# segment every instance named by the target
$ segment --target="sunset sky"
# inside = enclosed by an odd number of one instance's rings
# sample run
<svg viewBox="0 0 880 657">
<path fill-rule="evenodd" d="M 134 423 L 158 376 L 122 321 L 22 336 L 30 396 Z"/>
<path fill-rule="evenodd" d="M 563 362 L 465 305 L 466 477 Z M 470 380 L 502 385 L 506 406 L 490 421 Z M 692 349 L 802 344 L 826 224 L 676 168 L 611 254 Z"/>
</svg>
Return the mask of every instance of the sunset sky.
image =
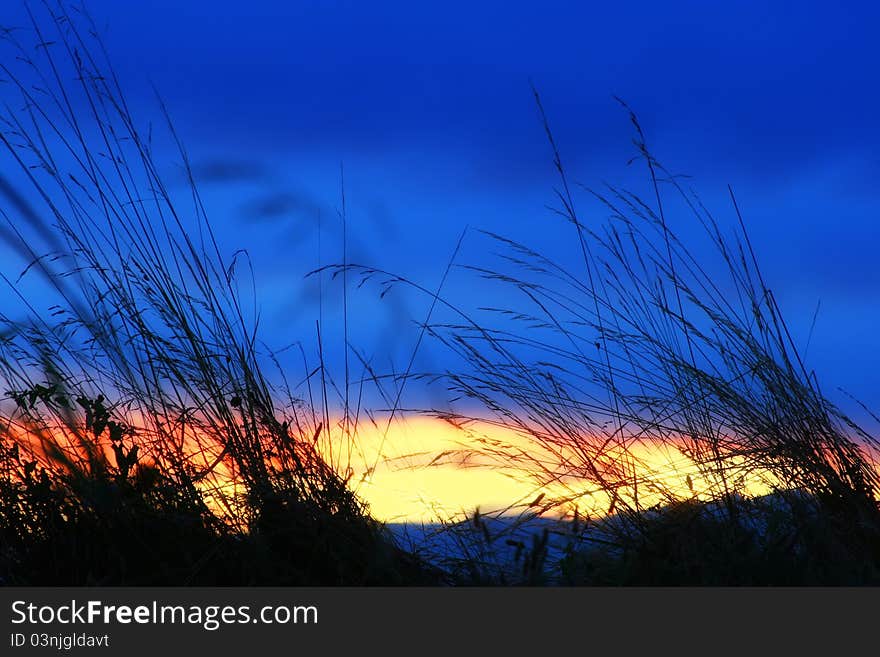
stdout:
<svg viewBox="0 0 880 657">
<path fill-rule="evenodd" d="M 629 118 L 613 96 L 622 98 L 637 112 L 653 153 L 673 172 L 685 174 L 723 226 L 735 225 L 726 186 L 735 190 L 760 261 L 800 344 L 806 345 L 817 303 L 819 310 L 806 358 L 834 400 L 848 405 L 838 386 L 877 409 L 880 359 L 875 340 L 880 331 L 880 212 L 877 61 L 880 6 L 853 2 L 846 8 L 812 2 L 544 3 L 295 2 L 278 0 L 125 3 L 114 0 L 89 0 L 135 114 L 143 124 L 160 119 L 151 86 L 159 91 L 188 150 L 223 251 L 248 250 L 254 267 L 265 342 L 278 350 L 299 340 L 314 352 L 314 321 L 320 312 L 329 325 L 340 318 L 339 287 L 325 280 L 319 312 L 317 280 L 303 275 L 342 258 L 341 191 L 344 175 L 349 261 L 381 267 L 436 289 L 463 229 L 470 228 L 457 262 L 485 265 L 486 243 L 476 232 L 487 228 L 536 245 L 563 263 L 575 258 L 568 226 L 544 206 L 554 201 L 555 170 L 529 85 L 539 90 L 571 179 L 593 188 L 609 181 L 649 194 L 644 167 L 626 164 L 634 154 Z M 428 307 L 427 299 L 400 294 L 379 299 L 378 290 L 365 285 L 350 299 L 352 341 L 384 369 L 404 369 Z M 455 270 L 443 293 L 468 308 L 488 304 L 466 272 Z M 444 351 L 428 343 L 420 349 L 417 368 L 443 370 Z M 406 403 L 444 405 L 443 394 L 410 386 Z M 186 191 L 178 157 L 169 151 L 162 164 L 171 183 Z M 604 220 L 603 212 L 583 193 L 580 208 L 586 222 Z M 1 10 L 0 23 L 11 26 L 25 19 L 16 2 Z M 669 222 L 681 235 L 699 240 L 694 222 L 673 217 Z M 302 367 L 291 350 L 286 366 Z"/>
</svg>

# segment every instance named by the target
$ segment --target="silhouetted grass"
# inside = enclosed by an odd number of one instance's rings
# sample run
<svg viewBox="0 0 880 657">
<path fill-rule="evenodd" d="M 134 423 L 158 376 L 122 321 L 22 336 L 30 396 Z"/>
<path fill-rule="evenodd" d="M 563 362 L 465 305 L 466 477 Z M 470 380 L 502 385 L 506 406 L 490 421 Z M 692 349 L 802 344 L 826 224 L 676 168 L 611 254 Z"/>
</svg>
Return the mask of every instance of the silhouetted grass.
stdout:
<svg viewBox="0 0 880 657">
<path fill-rule="evenodd" d="M 322 388 L 307 403 L 263 375 L 273 358 L 258 341 L 256 309 L 245 306 L 236 269 L 249 263 L 245 252 L 223 257 L 201 202 L 186 153 L 169 120 L 164 130 L 138 126 L 90 16 L 76 3 L 50 0 L 28 4 L 32 24 L 2 30 L 4 52 L 0 65 L 7 92 L 0 142 L 18 169 L 17 180 L 0 179 L 4 241 L 29 263 L 22 276 L 39 275 L 58 303 L 47 314 L 32 305 L 14 281 L 6 281 L 19 296 L 18 317 L 3 316 L 0 370 L 4 391 L 0 501 L 0 578 L 14 584 L 188 584 L 341 584 L 418 582 L 434 576 L 416 560 L 402 552 L 352 493 L 324 441 L 332 440 L 324 363 L 305 375 Z M 160 136 L 177 147 L 189 186 L 185 204 L 168 190 L 153 154 Z M 356 429 L 345 423 L 342 440 L 351 440 Z"/>
<path fill-rule="evenodd" d="M 492 331 L 468 325 L 445 327 L 440 336 L 467 364 L 469 373 L 450 372 L 451 388 L 495 411 L 499 422 L 529 437 L 537 449 L 523 453 L 487 444 L 486 449 L 536 475 L 538 486 L 569 490 L 550 502 L 569 510 L 582 499 L 585 488 L 603 492 L 609 508 L 586 511 L 617 514 L 604 524 L 602 547 L 575 546 L 560 564 L 564 580 L 577 583 L 666 584 L 835 584 L 876 583 L 880 565 L 880 521 L 875 439 L 839 410 L 822 393 L 815 375 L 807 368 L 761 269 L 731 189 L 730 196 L 739 232 L 728 237 L 697 196 L 653 158 L 635 115 L 625 106 L 634 127 L 637 156 L 646 166 L 652 198 L 648 201 L 611 185 L 600 191 L 583 189 L 608 212 L 608 221 L 582 221 L 541 101 L 535 94 L 560 180 L 557 212 L 572 225 L 582 259 L 576 269 L 564 269 L 556 260 L 496 234 L 489 236 L 503 246 L 503 269 L 474 268 L 481 276 L 521 291 L 521 307 L 488 309 L 529 328 Z M 673 482 L 661 465 L 643 462 L 638 448 L 645 445 L 683 455 L 696 469 Z M 677 200 L 679 226 L 688 217 L 703 229 L 712 250 L 699 251 L 672 231 L 667 213 Z M 773 492 L 759 503 L 751 499 L 756 485 Z M 607 566 L 590 571 L 591 560 Z"/>
<path fill-rule="evenodd" d="M 763 275 L 731 189 L 735 230 L 728 234 L 681 178 L 670 174 L 650 152 L 637 119 L 624 103 L 635 133 L 636 158 L 646 167 L 650 199 L 610 185 L 598 191 L 571 184 L 538 94 L 534 94 L 558 174 L 555 213 L 571 226 L 573 250 L 546 254 L 498 234 L 485 233 L 497 254 L 497 265 L 463 266 L 471 273 L 497 285 L 500 299 L 518 294 L 516 305 L 470 309 L 391 272 L 348 265 L 383 286 L 404 285 L 434 298 L 452 319 L 432 324 L 428 331 L 458 359 L 437 377 L 478 413 L 437 411 L 437 415 L 463 425 L 488 421 L 527 440 L 528 447 L 473 433 L 474 452 L 495 458 L 495 466 L 533 478 L 538 502 L 520 506 L 526 518 L 554 512 L 572 515 L 576 537 L 567 539 L 565 559 L 541 557 L 549 571 L 541 576 L 571 583 L 743 583 L 876 583 L 880 557 L 876 439 L 831 403 L 804 362 L 773 293 Z M 455 570 L 471 583 L 536 582 L 518 556 L 491 548 L 499 543 L 476 531 L 477 542 L 465 542 Z M 593 200 L 608 218 L 585 220 L 578 211 L 578 192 Z M 670 211 L 679 227 L 688 220 L 700 230 L 704 240 L 682 239 L 671 226 Z M 754 495 L 767 495 L 772 504 L 756 505 Z"/>
<path fill-rule="evenodd" d="M 213 235 L 185 151 L 169 120 L 163 131 L 139 127 L 87 12 L 64 0 L 35 1 L 31 25 L 1 32 L 7 52 L 0 64 L 10 98 L 0 119 L 0 142 L 18 169 L 16 180 L 0 177 L 4 242 L 24 257 L 26 282 L 38 274 L 58 303 L 45 314 L 20 293 L 18 317 L 1 316 L 0 373 L 4 386 L 0 450 L 0 576 L 6 584 L 807 584 L 877 583 L 880 566 L 880 520 L 874 438 L 830 403 L 804 362 L 762 271 L 731 191 L 736 227 L 730 236 L 689 189 L 654 158 L 631 111 L 638 160 L 647 167 L 648 199 L 612 186 L 593 191 L 571 184 L 538 94 L 535 98 L 559 176 L 555 212 L 570 225 L 574 254 L 545 254 L 501 235 L 484 234 L 499 252 L 498 264 L 466 267 L 469 273 L 519 295 L 517 304 L 473 310 L 400 276 L 346 262 L 331 270 L 390 285 L 410 285 L 432 300 L 415 349 L 428 335 L 448 349 L 450 368 L 430 375 L 414 371 L 414 354 L 402 376 L 368 373 L 394 417 L 408 379 L 437 378 L 479 413 L 435 413 L 459 423 L 485 419 L 527 440 L 527 448 L 476 435 L 473 450 L 535 483 L 536 497 L 523 507 L 523 524 L 503 526 L 479 514 L 447 528 L 445 553 L 434 555 L 434 566 L 401 549 L 351 490 L 345 455 L 357 441 L 347 344 L 344 382 L 338 391 L 325 367 L 318 326 L 319 364 L 306 368 L 304 400 L 265 373 L 275 358 L 259 343 L 257 314 L 240 289 L 246 252 L 224 256 Z M 162 138 L 177 148 L 189 183 L 185 204 L 165 186 L 153 154 Z M 687 220 L 702 228 L 711 251 L 695 247 L 672 228 Z M 645 456 L 654 452 L 684 459 L 688 469 L 673 471 Z M 597 201 L 607 219 L 583 218 L 578 195 Z M 566 523 L 528 530 L 551 513 L 568 514 Z M 330 427 L 334 401 L 343 407 L 341 427 Z"/>
</svg>

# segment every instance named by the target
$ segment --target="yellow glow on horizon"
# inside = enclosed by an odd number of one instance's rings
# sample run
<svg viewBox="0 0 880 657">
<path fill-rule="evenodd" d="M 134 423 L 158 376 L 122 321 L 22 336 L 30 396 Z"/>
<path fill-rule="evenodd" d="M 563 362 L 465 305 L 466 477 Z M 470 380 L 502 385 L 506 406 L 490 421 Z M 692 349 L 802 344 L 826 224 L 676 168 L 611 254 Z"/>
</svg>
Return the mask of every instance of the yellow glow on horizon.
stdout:
<svg viewBox="0 0 880 657">
<path fill-rule="evenodd" d="M 531 438 L 511 429 L 484 422 L 470 423 L 465 431 L 443 420 L 420 415 L 395 419 L 392 424 L 362 425 L 357 428 L 357 455 L 350 458 L 351 485 L 376 519 L 386 522 L 435 522 L 439 519 L 459 519 L 479 508 L 482 513 L 500 512 L 517 513 L 527 508 L 549 507 L 553 500 L 571 500 L 548 510 L 551 515 L 565 515 L 577 508 L 581 516 L 602 516 L 626 503 L 635 504 L 631 484 L 624 483 L 619 490 L 619 499 L 575 474 L 544 485 L 527 469 L 528 457 L 516 463 L 496 454 L 494 458 L 479 453 L 482 445 L 503 445 L 511 454 L 520 450 L 546 462 L 549 456 Z M 670 501 L 670 492 L 681 498 L 706 499 L 709 491 L 718 489 L 693 462 L 673 446 L 637 440 L 626 447 L 631 477 L 640 481 L 635 491 L 640 509 Z M 739 474 L 737 491 L 753 496 L 772 492 L 772 480 L 765 473 Z M 570 452 L 560 447 L 561 455 L 576 461 Z M 544 495 L 536 506 L 528 507 L 540 495 Z"/>
<path fill-rule="evenodd" d="M 318 441 L 319 452 L 340 472 L 347 472 L 350 486 L 378 521 L 426 523 L 462 519 L 477 509 L 484 514 L 499 512 L 514 514 L 529 509 L 559 516 L 577 511 L 581 517 L 600 517 L 628 505 L 643 509 L 678 498 L 708 499 L 710 491 L 718 491 L 718 485 L 672 444 L 630 439 L 626 445 L 598 450 L 609 482 L 619 487 L 616 496 L 579 471 L 585 461 L 570 444 L 554 444 L 551 453 L 531 436 L 487 422 L 468 422 L 465 429 L 429 415 L 398 416 L 389 424 L 381 418 L 345 430 L 339 422 Z M 245 489 L 218 443 L 189 440 L 200 448 L 189 458 L 194 467 L 211 473 L 199 483 L 210 505 L 219 511 Z M 753 496 L 771 493 L 774 481 L 763 472 L 738 473 L 727 471 L 738 492 Z M 59 434 L 54 441 L 62 450 L 76 450 L 70 434 Z M 35 453 L 46 449 L 39 441 L 22 439 Z M 537 462 L 559 477 L 538 476 Z M 111 456 L 109 445 L 102 446 L 109 461 Z M 561 470 L 560 462 L 567 462 L 570 471 Z"/>
<path fill-rule="evenodd" d="M 360 463 L 352 462 L 351 485 L 376 519 L 386 522 L 435 522 L 439 519 L 450 519 L 473 513 L 478 507 L 483 513 L 501 511 L 513 505 L 535 497 L 535 482 L 493 466 L 491 460 L 471 452 L 478 446 L 468 441 L 469 434 L 442 420 L 419 416 L 396 419 L 389 427 L 383 423 L 358 426 L 357 439 Z M 482 430 L 487 431 L 491 428 L 487 425 Z"/>
</svg>

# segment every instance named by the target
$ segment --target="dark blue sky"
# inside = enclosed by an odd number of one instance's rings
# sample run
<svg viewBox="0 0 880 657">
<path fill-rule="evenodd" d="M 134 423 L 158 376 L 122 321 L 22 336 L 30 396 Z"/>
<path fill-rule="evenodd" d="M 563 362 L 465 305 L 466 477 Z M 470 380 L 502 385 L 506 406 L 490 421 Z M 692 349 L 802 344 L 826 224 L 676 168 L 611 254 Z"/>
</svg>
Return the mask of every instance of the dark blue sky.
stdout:
<svg viewBox="0 0 880 657">
<path fill-rule="evenodd" d="M 539 88 L 571 176 L 591 186 L 606 180 L 646 192 L 643 172 L 625 164 L 633 154 L 628 118 L 611 96 L 621 96 L 637 111 L 655 154 L 673 171 L 685 173 L 723 224 L 733 225 L 725 185 L 734 186 L 767 276 L 802 341 L 818 300 L 822 305 L 808 357 L 830 389 L 840 384 L 876 407 L 880 367 L 880 270 L 875 263 L 880 241 L 880 155 L 876 119 L 880 112 L 878 76 L 880 8 L 874 3 L 850 3 L 846 9 L 827 3 L 795 2 L 676 3 L 506 2 L 466 3 L 152 0 L 149 4 L 94 0 L 87 3 L 106 33 L 110 53 L 139 116 L 156 118 L 149 83 L 159 88 L 200 173 L 209 210 L 226 249 L 248 248 L 254 258 L 269 339 L 277 345 L 304 338 L 315 314 L 300 312 L 309 293 L 301 275 L 318 264 L 316 216 L 322 216 L 323 262 L 338 260 L 339 162 L 344 162 L 353 257 L 435 284 L 464 225 L 532 238 L 551 251 L 569 235 L 546 210 L 555 180 L 550 155 L 530 92 L 530 80 Z M 354 302 L 370 325 L 394 326 L 396 314 L 420 316 L 419 305 L 376 308 L 372 297 Z M 4 23 L 15 23 L 20 11 L 3 7 Z M 468 294 L 467 283 L 451 283 L 450 293 Z"/>
</svg>

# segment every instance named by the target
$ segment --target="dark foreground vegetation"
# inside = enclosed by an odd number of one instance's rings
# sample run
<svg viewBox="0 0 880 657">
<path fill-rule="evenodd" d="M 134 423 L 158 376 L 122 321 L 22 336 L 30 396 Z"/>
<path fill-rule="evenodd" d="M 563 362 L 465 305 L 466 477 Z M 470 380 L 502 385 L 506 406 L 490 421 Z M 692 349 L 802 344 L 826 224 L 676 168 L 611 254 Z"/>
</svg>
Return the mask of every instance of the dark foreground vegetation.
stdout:
<svg viewBox="0 0 880 657">
<path fill-rule="evenodd" d="M 832 405 L 806 367 L 761 270 L 732 195 L 737 231 L 729 238 L 697 198 L 653 158 L 633 115 L 638 159 L 647 166 L 650 202 L 620 189 L 581 190 L 611 217 L 603 224 L 584 222 L 540 101 L 536 96 L 559 176 L 557 212 L 570 224 L 578 259 L 572 267 L 498 235 L 484 235 L 503 253 L 497 268 L 472 267 L 470 274 L 520 294 L 521 306 L 475 311 L 396 275 L 346 263 L 334 271 L 427 294 L 441 317 L 423 330 L 449 353 L 450 368 L 433 374 L 455 395 L 478 403 L 490 420 L 530 439 L 527 452 L 486 439 L 473 443 L 481 456 L 534 477 L 536 489 L 564 490 L 528 506 L 516 531 L 479 515 L 444 529 L 441 548 L 409 549 L 373 518 L 351 489 L 344 453 L 357 441 L 357 422 L 349 418 L 349 375 L 337 386 L 320 355 L 293 389 L 257 336 L 256 313 L 243 300 L 239 285 L 247 254 L 224 256 L 211 231 L 184 149 L 170 124 L 162 131 L 141 127 L 128 105 L 87 12 L 64 0 L 33 1 L 33 24 L 2 30 L 5 107 L 0 133 L 5 156 L 0 185 L 2 238 L 27 266 L 19 281 L 3 276 L 16 305 L 0 316 L 0 374 L 4 394 L 0 432 L 0 582 L 10 585 L 231 584 L 235 585 L 598 584 L 877 584 L 880 577 L 880 518 L 874 438 Z M 696 469 L 682 487 L 672 486 L 636 457 L 636 444 L 663 445 L 687 457 Z M 177 147 L 190 183 L 186 200 L 172 198 L 152 154 L 171 144 Z M 715 257 L 708 264 L 675 235 L 666 218 L 675 212 L 699 223 Z M 570 509 L 598 490 L 610 503 L 557 525 L 541 518 Z M 397 412 L 403 383 L 414 374 L 372 379 Z M 56 300 L 47 313 L 29 301 L 28 281 Z M 759 478 L 771 492 L 758 498 L 747 495 L 747 482 Z M 341 431 L 330 431 L 336 405 L 344 408 Z"/>
<path fill-rule="evenodd" d="M 445 551 L 436 551 L 434 560 L 443 564 L 450 582 L 465 585 L 493 586 L 516 585 L 544 586 L 852 586 L 880 584 L 878 527 L 873 508 L 856 518 L 846 510 L 831 511 L 804 493 L 781 493 L 763 497 L 734 499 L 733 516 L 717 502 L 686 500 L 639 512 L 639 516 L 615 515 L 588 524 L 556 521 L 532 522 L 516 531 L 509 522 L 473 521 L 439 529 L 449 542 Z"/>
<path fill-rule="evenodd" d="M 197 490 L 183 488 L 175 481 L 149 468 L 140 468 L 130 477 L 121 477 L 114 467 L 100 472 L 60 472 L 58 468 L 39 466 L 6 445 L 0 459 L 3 468 L 0 483 L 0 576 L 5 585 L 424 585 L 440 583 L 439 572 L 396 546 L 388 533 L 350 500 L 348 505 L 331 507 L 303 497 L 292 490 L 273 492 L 251 503 L 252 518 L 245 532 L 233 529 L 208 508 Z"/>
</svg>

